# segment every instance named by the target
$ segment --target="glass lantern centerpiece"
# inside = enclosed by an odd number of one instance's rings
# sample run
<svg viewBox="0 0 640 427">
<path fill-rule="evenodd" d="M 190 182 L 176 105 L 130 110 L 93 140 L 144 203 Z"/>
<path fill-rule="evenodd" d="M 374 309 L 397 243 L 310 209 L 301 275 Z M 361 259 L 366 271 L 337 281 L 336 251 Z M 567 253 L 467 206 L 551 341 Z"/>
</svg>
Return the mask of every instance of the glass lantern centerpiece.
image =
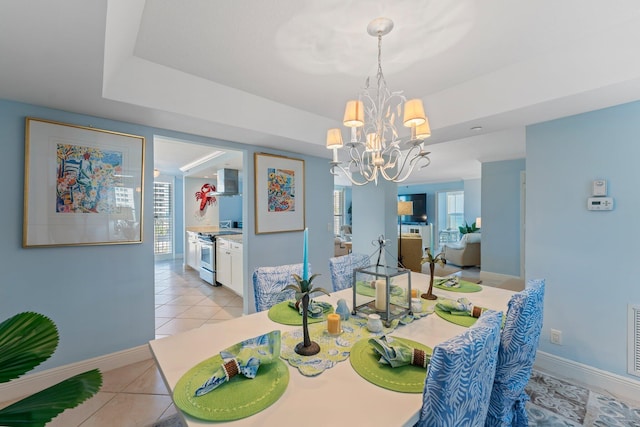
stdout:
<svg viewBox="0 0 640 427">
<path fill-rule="evenodd" d="M 394 319 L 402 317 L 407 314 L 411 314 L 411 270 L 399 267 L 383 265 L 381 259 L 385 244 L 384 236 L 380 236 L 378 240 L 379 250 L 376 264 L 365 267 L 354 269 L 352 288 L 353 292 L 353 306 L 352 314 L 365 317 L 371 314 L 378 314 L 387 328 Z M 403 281 L 406 275 L 407 288 L 391 302 L 391 296 L 397 294 L 396 289 L 392 290 L 394 281 Z M 372 301 L 371 296 L 375 297 Z"/>
</svg>

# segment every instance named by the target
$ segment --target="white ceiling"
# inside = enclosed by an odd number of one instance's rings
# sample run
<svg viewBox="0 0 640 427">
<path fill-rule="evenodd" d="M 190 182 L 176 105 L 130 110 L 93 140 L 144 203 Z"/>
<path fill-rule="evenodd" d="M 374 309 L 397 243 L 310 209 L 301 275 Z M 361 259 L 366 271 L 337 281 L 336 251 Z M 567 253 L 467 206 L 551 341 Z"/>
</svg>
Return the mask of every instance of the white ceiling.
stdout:
<svg viewBox="0 0 640 427">
<path fill-rule="evenodd" d="M 407 182 L 433 182 L 480 177 L 480 162 L 524 157 L 524 125 L 640 99 L 640 56 L 638 52 L 640 3 L 636 0 L 541 0 L 533 2 L 498 0 L 409 0 L 375 1 L 369 0 L 189 1 L 145 0 L 5 0 L 0 3 L 0 98 L 222 139 L 329 158 L 324 142 L 327 128 L 340 126 L 344 103 L 356 95 L 366 76 L 375 73 L 377 41 L 366 33 L 367 23 L 380 15 L 394 19 L 395 28 L 382 42 L 382 65 L 389 88 L 423 100 L 433 132 L 429 140 L 432 163 Z M 155 159 L 157 165 L 166 161 L 158 148 Z"/>
</svg>

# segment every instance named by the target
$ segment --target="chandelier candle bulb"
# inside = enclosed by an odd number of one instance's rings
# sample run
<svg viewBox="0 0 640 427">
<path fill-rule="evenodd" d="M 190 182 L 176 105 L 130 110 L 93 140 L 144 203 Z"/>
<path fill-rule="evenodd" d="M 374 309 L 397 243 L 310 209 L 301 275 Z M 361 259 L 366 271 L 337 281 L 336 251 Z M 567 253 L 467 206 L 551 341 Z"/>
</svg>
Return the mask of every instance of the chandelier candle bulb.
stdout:
<svg viewBox="0 0 640 427">
<path fill-rule="evenodd" d="M 376 295 L 375 306 L 376 310 L 386 311 L 387 297 L 387 288 L 385 280 L 375 280 Z"/>
<path fill-rule="evenodd" d="M 327 332 L 331 335 L 337 335 L 341 333 L 341 322 L 340 315 L 335 313 L 332 313 L 327 315 Z"/>
</svg>

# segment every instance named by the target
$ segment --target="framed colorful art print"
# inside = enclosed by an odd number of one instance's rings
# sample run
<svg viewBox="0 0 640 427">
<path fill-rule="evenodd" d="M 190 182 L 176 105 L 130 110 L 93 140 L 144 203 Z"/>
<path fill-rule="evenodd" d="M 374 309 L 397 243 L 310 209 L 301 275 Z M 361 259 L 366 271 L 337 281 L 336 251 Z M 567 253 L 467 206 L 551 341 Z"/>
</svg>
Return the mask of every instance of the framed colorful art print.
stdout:
<svg viewBox="0 0 640 427">
<path fill-rule="evenodd" d="M 255 222 L 256 234 L 298 231 L 304 230 L 305 224 L 305 189 L 304 160 L 263 153 L 254 153 L 255 204 Z"/>
<path fill-rule="evenodd" d="M 25 137 L 25 167 L 23 247 L 89 245 L 142 243 L 144 153 L 145 137 L 34 118 L 27 118 Z"/>
</svg>

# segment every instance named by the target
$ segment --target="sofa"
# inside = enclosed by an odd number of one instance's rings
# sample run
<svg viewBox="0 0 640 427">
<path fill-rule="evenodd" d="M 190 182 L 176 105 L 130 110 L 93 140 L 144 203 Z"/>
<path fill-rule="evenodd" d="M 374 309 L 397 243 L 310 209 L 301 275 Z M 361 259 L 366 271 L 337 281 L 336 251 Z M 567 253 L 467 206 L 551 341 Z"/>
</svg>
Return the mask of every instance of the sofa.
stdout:
<svg viewBox="0 0 640 427">
<path fill-rule="evenodd" d="M 455 243 L 446 243 L 443 248 L 444 257 L 448 264 L 452 264 L 461 267 L 480 266 L 481 262 L 481 233 L 468 233 L 463 235 L 460 241 Z"/>
</svg>

